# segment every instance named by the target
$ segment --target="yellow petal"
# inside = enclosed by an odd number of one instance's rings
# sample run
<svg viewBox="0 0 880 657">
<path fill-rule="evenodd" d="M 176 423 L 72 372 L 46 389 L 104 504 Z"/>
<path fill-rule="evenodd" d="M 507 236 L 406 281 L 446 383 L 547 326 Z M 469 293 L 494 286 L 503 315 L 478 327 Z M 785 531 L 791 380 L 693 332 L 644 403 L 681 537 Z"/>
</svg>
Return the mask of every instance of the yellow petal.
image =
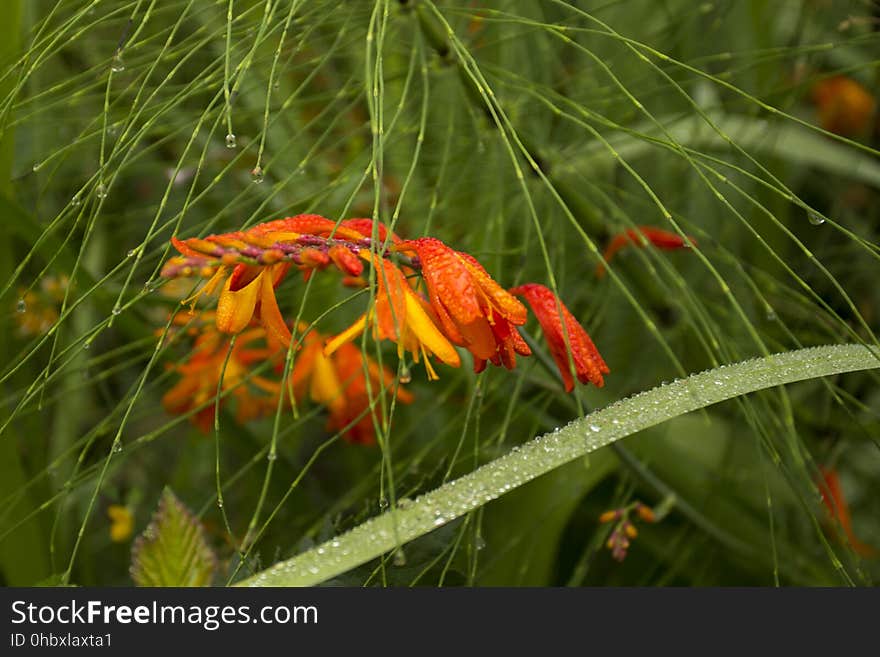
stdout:
<svg viewBox="0 0 880 657">
<path fill-rule="evenodd" d="M 220 296 L 216 312 L 216 325 L 221 332 L 234 334 L 244 329 L 252 319 L 257 299 L 265 273 L 264 270 L 252 281 L 242 288 L 234 292 L 230 290 L 231 282 L 231 276 L 226 282 Z"/>
<path fill-rule="evenodd" d="M 366 324 L 366 315 L 364 314 L 349 327 L 341 333 L 329 340 L 324 346 L 323 353 L 326 356 L 331 356 L 343 344 L 352 341 L 364 331 Z"/>
<path fill-rule="evenodd" d="M 318 353 L 313 368 L 310 387 L 310 396 L 313 401 L 324 405 L 332 412 L 339 413 L 345 410 L 346 401 L 336 372 L 330 359 Z"/>
<path fill-rule="evenodd" d="M 434 354 L 443 362 L 454 367 L 460 367 L 460 357 L 452 344 L 440 331 L 425 311 L 416 295 L 409 291 L 405 294 L 406 304 L 406 324 L 408 328 L 425 348 Z"/>
</svg>

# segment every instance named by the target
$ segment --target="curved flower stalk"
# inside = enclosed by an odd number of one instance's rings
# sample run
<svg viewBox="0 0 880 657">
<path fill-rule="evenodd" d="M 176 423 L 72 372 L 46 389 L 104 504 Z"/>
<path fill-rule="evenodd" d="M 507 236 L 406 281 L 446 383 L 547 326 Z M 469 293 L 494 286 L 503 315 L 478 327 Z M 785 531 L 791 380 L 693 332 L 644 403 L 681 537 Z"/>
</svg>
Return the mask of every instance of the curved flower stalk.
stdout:
<svg viewBox="0 0 880 657">
<path fill-rule="evenodd" d="M 484 370 L 488 363 L 513 370 L 519 357 L 533 353 L 518 331 L 527 321 L 528 309 L 516 296 L 522 296 L 532 308 L 544 332 L 567 392 L 574 388 L 574 379 L 601 387 L 609 369 L 584 328 L 551 290 L 533 282 L 508 290 L 501 286 L 472 255 L 455 250 L 433 236 L 406 241 L 370 219 L 356 218 L 337 223 L 318 215 L 307 214 L 266 222 L 246 230 L 172 242 L 181 255 L 168 261 L 161 271 L 164 277 L 200 276 L 209 280 L 187 303 L 219 291 L 215 323 L 215 334 L 241 334 L 248 344 L 258 328 L 267 345 L 266 357 L 276 357 L 292 345 L 291 333 L 278 305 L 275 290 L 292 267 L 302 271 L 304 276 L 333 267 L 340 272 L 346 285 L 368 285 L 363 264 L 371 265 L 376 288 L 372 304 L 351 326 L 322 344 L 315 332 L 307 333 L 291 374 L 292 391 L 329 407 L 331 428 L 350 426 L 349 438 L 357 442 L 372 442 L 374 418 L 365 409 L 372 408 L 367 390 L 389 389 L 394 377 L 364 357 L 351 342 L 369 328 L 375 341 L 389 340 L 397 344 L 399 358 L 409 351 L 414 361 L 424 363 L 429 380 L 439 379 L 431 358 L 453 367 L 462 366 L 457 346 L 471 353 L 476 373 Z M 175 399 L 218 383 L 219 373 L 206 374 L 204 364 L 172 395 Z M 644 228 L 642 233 L 663 249 L 668 232 Z M 244 364 L 233 349 L 233 378 Z M 411 396 L 397 388 L 397 400 L 407 403 Z M 253 402 L 247 397 L 240 405 L 251 410 Z"/>
</svg>

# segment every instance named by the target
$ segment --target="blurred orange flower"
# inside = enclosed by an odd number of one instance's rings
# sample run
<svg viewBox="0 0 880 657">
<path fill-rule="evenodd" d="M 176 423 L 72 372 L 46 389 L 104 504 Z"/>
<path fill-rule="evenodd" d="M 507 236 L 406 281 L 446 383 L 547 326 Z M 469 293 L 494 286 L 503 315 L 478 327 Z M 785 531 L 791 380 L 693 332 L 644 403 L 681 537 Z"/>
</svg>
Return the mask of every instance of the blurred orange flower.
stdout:
<svg viewBox="0 0 880 657">
<path fill-rule="evenodd" d="M 856 80 L 842 75 L 836 75 L 821 80 L 814 84 L 810 93 L 813 102 L 817 108 L 819 123 L 823 129 L 845 137 L 855 137 L 863 135 L 870 130 L 876 109 L 876 101 L 870 92 Z"/>
</svg>

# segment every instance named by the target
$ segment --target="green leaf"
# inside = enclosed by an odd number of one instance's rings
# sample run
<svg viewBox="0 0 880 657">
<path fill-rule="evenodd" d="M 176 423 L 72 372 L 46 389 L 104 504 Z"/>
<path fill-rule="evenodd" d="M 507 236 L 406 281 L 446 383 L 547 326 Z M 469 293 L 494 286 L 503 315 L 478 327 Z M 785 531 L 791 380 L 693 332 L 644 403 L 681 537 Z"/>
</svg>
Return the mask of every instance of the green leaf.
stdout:
<svg viewBox="0 0 880 657">
<path fill-rule="evenodd" d="M 157 510 L 154 514 L 150 524 L 133 545 L 131 574 L 137 586 L 209 586 L 216 567 L 216 558 L 206 540 L 200 523 L 170 489 L 165 489 Z"/>
<path fill-rule="evenodd" d="M 542 436 L 456 480 L 450 482 L 418 498 L 405 509 L 395 509 L 370 520 L 333 540 L 271 567 L 239 584 L 248 586 L 308 586 L 324 581 L 392 550 L 398 545 L 423 535 L 496 499 L 514 489 L 571 461 L 628 436 L 689 412 L 751 392 L 807 379 L 880 367 L 880 351 L 861 345 L 830 345 L 776 354 L 713 369 L 644 392 L 589 414 L 552 433 Z"/>
</svg>

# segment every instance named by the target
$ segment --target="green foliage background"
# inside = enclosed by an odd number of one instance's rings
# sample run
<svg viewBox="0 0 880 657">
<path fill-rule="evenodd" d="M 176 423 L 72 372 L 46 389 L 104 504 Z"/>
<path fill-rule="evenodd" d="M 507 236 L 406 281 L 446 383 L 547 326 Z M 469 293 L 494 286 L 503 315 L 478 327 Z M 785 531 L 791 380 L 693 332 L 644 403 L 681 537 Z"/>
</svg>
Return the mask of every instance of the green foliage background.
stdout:
<svg viewBox="0 0 880 657">
<path fill-rule="evenodd" d="M 808 89 L 825 75 L 844 73 L 877 92 L 880 33 L 869 0 L 670 0 L 325 2 L 284 0 L 49 1 L 3 3 L 0 206 L 0 331 L 0 570 L 5 583 L 129 584 L 130 544 L 111 543 L 106 508 L 115 503 L 133 508 L 137 532 L 145 529 L 166 485 L 200 518 L 220 564 L 214 583 L 233 583 L 472 469 L 593 409 L 691 372 L 806 345 L 877 341 L 880 166 L 875 135 L 848 140 L 818 129 Z M 302 212 L 378 218 L 405 236 L 432 235 L 475 255 L 506 288 L 530 280 L 552 285 L 590 332 L 611 369 L 606 386 L 566 395 L 545 356 L 522 360 L 515 371 L 440 368 L 441 381 L 428 383 L 420 366 L 411 368 L 416 403 L 394 409 L 388 432 L 373 449 L 351 445 L 325 431 L 325 415 L 313 407 L 240 426 L 223 410 L 215 436 L 201 436 L 185 418 L 165 415 L 159 401 L 176 379 L 167 367 L 187 356 L 185 348 L 159 342 L 178 300 L 157 276 L 174 234 L 186 237 L 235 229 Z M 876 560 L 860 558 L 826 517 L 816 485 L 817 464 L 838 468 L 860 540 L 880 547 L 878 387 L 870 371 L 769 390 L 674 419 L 558 470 L 332 583 L 412 585 L 674 585 L 871 584 L 880 572 Z M 306 285 L 293 276 L 278 290 L 282 309 L 334 334 L 363 311 L 364 302 L 327 273 Z M 661 523 L 643 527 L 623 564 L 611 560 L 598 514 L 636 499 L 671 509 Z M 609 236 L 643 223 L 696 236 L 698 248 L 683 252 L 631 249 L 618 255 L 604 280 L 593 275 Z M 72 280 L 57 320 L 45 334 L 21 335 L 19 301 L 51 275 Z M 383 361 L 396 365 L 394 350 L 381 344 Z"/>
</svg>

